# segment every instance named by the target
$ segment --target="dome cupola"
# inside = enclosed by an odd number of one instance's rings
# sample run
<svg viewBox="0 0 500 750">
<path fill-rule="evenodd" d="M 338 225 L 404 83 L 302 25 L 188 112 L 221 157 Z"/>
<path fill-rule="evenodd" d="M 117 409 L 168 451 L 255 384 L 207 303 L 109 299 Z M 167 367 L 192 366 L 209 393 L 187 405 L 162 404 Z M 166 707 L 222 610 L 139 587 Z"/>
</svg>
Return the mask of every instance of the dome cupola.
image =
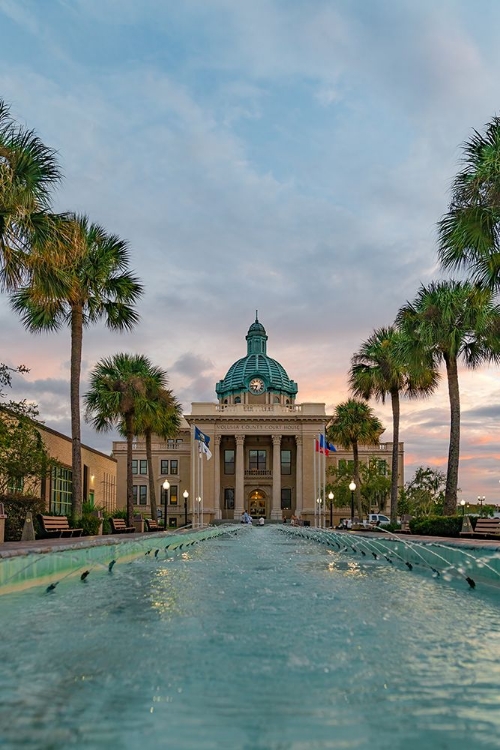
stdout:
<svg viewBox="0 0 500 750">
<path fill-rule="evenodd" d="M 216 392 L 220 402 L 240 401 L 244 399 L 244 394 L 250 394 L 254 396 L 260 396 L 267 394 L 274 396 L 274 400 L 288 404 L 293 402 L 298 390 L 297 384 L 290 379 L 281 364 L 267 355 L 267 343 L 268 337 L 265 329 L 258 319 L 258 315 L 256 311 L 256 318 L 250 327 L 246 336 L 247 346 L 247 355 L 236 362 L 230 367 L 224 379 L 218 382 L 216 386 Z"/>
</svg>

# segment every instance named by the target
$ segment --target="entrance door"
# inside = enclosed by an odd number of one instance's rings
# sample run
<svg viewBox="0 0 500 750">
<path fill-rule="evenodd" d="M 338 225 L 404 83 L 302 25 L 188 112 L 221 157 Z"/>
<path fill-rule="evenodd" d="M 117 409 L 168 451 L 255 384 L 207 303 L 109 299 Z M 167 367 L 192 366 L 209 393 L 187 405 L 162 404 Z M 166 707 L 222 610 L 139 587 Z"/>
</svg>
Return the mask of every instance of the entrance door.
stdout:
<svg viewBox="0 0 500 750">
<path fill-rule="evenodd" d="M 249 511 L 250 515 L 254 518 L 266 517 L 266 497 L 265 493 L 261 490 L 255 490 L 250 493 L 249 498 Z"/>
</svg>

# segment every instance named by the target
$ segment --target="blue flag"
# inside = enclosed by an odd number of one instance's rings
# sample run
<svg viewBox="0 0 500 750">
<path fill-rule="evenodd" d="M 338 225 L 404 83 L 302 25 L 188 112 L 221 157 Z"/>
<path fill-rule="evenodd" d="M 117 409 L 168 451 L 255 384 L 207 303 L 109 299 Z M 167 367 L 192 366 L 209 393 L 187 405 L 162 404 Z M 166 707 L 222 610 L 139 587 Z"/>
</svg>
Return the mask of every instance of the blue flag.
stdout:
<svg viewBox="0 0 500 750">
<path fill-rule="evenodd" d="M 210 441 L 210 437 L 203 433 L 199 428 L 195 426 L 195 430 L 194 439 L 199 441 L 203 443 L 208 446 Z"/>
</svg>

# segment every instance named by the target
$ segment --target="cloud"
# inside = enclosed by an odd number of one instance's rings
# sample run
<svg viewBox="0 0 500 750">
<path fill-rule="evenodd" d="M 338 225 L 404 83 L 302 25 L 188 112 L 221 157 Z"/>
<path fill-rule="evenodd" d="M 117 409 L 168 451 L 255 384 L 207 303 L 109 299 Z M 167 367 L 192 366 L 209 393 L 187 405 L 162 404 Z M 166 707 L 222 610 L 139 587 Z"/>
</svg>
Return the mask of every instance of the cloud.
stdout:
<svg viewBox="0 0 500 750">
<path fill-rule="evenodd" d="M 191 401 L 214 400 L 214 386 L 234 361 L 246 353 L 245 336 L 256 309 L 269 334 L 268 351 L 299 384 L 299 400 L 318 400 L 332 407 L 348 395 L 347 376 L 351 355 L 376 327 L 392 323 L 401 304 L 414 297 L 419 284 L 439 276 L 435 247 L 436 223 L 448 205 L 450 180 L 457 169 L 460 143 L 494 114 L 500 63 L 496 34 L 500 12 L 494 5 L 479 15 L 464 2 L 409 1 L 348 4 L 321 0 L 285 4 L 271 0 L 235 4 L 232 0 L 187 0 L 182 4 L 155 0 L 81 0 L 43 5 L 0 0 L 0 19 L 4 22 L 0 91 L 12 104 L 14 113 L 59 152 L 65 178 L 56 196 L 56 208 L 79 210 L 130 241 L 133 267 L 145 283 L 146 293 L 140 305 L 141 323 L 124 337 L 98 326 L 85 331 L 82 393 L 94 362 L 118 351 L 144 352 L 170 373 L 171 385 L 187 410 Z M 0 306 L 3 349 L 13 364 L 25 363 L 32 369 L 24 391 L 42 406 L 48 423 L 68 426 L 69 335 L 31 336 L 24 331 L 3 297 Z M 492 446 L 499 436 L 493 408 L 500 396 L 495 368 L 463 376 L 463 487 L 473 488 L 484 468 L 484 481 L 492 484 L 495 462 L 479 439 L 485 424 Z M 432 401 L 402 405 L 402 431 L 409 469 L 431 460 L 446 463 L 449 416 L 445 381 Z M 390 407 L 375 406 L 387 425 L 386 440 L 391 431 Z"/>
</svg>

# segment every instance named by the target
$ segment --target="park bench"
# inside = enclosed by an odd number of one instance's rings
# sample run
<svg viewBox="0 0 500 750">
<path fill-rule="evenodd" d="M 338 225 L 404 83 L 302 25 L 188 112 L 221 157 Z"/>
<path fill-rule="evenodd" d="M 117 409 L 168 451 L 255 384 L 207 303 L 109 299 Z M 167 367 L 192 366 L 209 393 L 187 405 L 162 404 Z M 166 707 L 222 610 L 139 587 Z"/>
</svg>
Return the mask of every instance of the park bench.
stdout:
<svg viewBox="0 0 500 750">
<path fill-rule="evenodd" d="M 473 537 L 478 536 L 482 537 L 493 536 L 500 536 L 500 518 L 478 518 L 474 529 L 472 530 L 461 531 L 459 536 L 466 536 Z"/>
<path fill-rule="evenodd" d="M 67 516 L 50 516 L 39 514 L 38 517 L 43 531 L 46 536 L 52 535 L 60 537 L 67 536 L 82 536 L 83 529 L 70 528 Z"/>
<path fill-rule="evenodd" d="M 162 529 L 164 528 L 159 526 L 157 520 L 153 519 L 148 519 L 146 518 L 145 520 L 147 528 L 147 531 L 151 532 L 153 531 L 157 531 L 164 530 Z"/>
<path fill-rule="evenodd" d="M 110 518 L 110 522 L 112 530 L 112 533 L 116 534 L 121 533 L 134 533 L 136 530 L 134 526 L 130 527 L 126 526 L 124 518 Z"/>
</svg>

